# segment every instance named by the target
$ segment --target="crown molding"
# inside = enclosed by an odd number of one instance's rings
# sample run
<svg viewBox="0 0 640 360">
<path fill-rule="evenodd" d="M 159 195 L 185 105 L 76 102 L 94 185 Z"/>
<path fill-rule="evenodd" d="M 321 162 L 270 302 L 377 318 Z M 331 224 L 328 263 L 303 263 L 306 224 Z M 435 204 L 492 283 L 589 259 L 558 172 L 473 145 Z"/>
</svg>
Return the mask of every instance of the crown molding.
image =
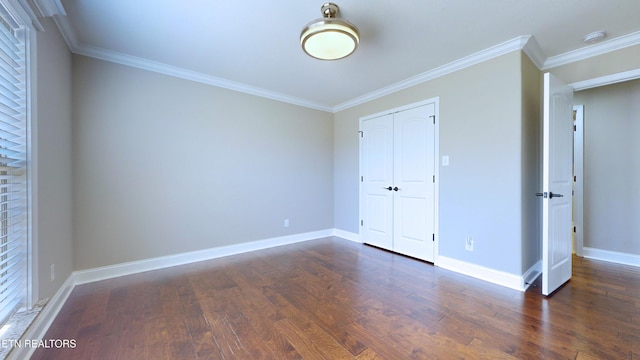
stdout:
<svg viewBox="0 0 640 360">
<path fill-rule="evenodd" d="M 227 89 L 295 105 L 328 112 L 331 112 L 331 108 L 317 103 L 268 90 L 238 82 L 232 81 L 179 67 L 117 52 L 83 44 L 78 44 L 74 52 L 77 54 L 141 69 L 184 79 Z"/>
<path fill-rule="evenodd" d="M 3 0 L 3 7 L 6 11 L 7 18 L 3 17 L 11 27 L 17 27 L 24 26 L 32 30 L 43 31 L 44 27 L 40 24 L 38 15 L 34 9 L 34 6 L 27 0 Z"/>
<path fill-rule="evenodd" d="M 60 0 L 32 0 L 36 6 L 39 12 L 53 17 L 68 46 L 74 53 L 181 78 L 300 106 L 333 113 L 344 110 L 446 75 L 514 51 L 523 51 L 540 70 L 544 70 L 577 61 L 640 44 L 640 31 L 619 37 L 597 44 L 548 58 L 544 54 L 538 43 L 532 35 L 521 36 L 454 61 L 434 69 L 409 78 L 337 105 L 332 106 L 303 99 L 229 80 L 146 59 L 83 44 L 79 41 L 62 5 Z M 620 82 L 615 79 L 604 79 L 604 81 Z M 591 86 L 588 84 L 576 83 L 577 86 Z M 26 0 L 9 0 L 13 1 L 28 1 Z"/>
<path fill-rule="evenodd" d="M 376 99 L 408 88 L 449 74 L 517 50 L 521 50 L 534 38 L 528 34 L 527 36 L 521 36 L 475 53 L 431 70 L 382 88 L 338 105 L 333 108 L 333 112 L 338 112 Z M 536 44 L 530 52 L 535 51 Z"/>
<path fill-rule="evenodd" d="M 57 15 L 65 16 L 67 15 L 61 2 L 61 0 L 32 0 L 37 10 L 42 17 L 51 17 Z"/>
<path fill-rule="evenodd" d="M 67 16 L 53 16 L 53 19 L 67 45 L 72 52 L 76 53 L 78 50 L 78 42 L 77 37 L 72 25 Z"/>
<path fill-rule="evenodd" d="M 328 112 L 332 111 L 331 107 L 304 99 L 290 96 L 272 91 L 225 79 L 171 65 L 153 61 L 147 59 L 84 44 L 79 41 L 76 35 L 72 25 L 66 16 L 55 16 L 54 19 L 64 38 L 68 46 L 73 53 L 154 72 L 240 92 L 282 102 L 318 110 Z M 42 0 L 45 1 L 58 1 L 56 0 Z"/>
<path fill-rule="evenodd" d="M 628 34 L 582 48 L 564 53 L 556 56 L 549 57 L 544 63 L 544 65 L 540 70 L 545 70 L 559 66 L 583 60 L 636 45 L 640 45 L 640 31 Z"/>
<path fill-rule="evenodd" d="M 60 1 L 61 0 L 7 0 L 7 2 L 22 19 L 24 23 L 31 24 L 31 28 L 40 31 L 45 31 L 44 27 L 40 21 L 40 17 L 46 17 L 58 15 L 67 15 Z"/>
<path fill-rule="evenodd" d="M 592 79 L 590 79 L 569 84 L 575 91 L 579 91 L 589 89 L 596 87 L 605 86 L 627 81 L 635 80 L 640 78 L 640 69 L 632 70 L 614 74 L 604 76 Z"/>
<path fill-rule="evenodd" d="M 225 79 L 171 65 L 166 64 L 97 47 L 86 45 L 79 41 L 72 25 L 67 16 L 54 16 L 54 20 L 67 44 L 70 49 L 73 53 L 154 72 L 240 92 L 282 102 L 318 110 L 328 112 L 332 111 L 332 107 L 304 99 L 290 96 L 272 91 Z M 48 2 L 52 1 L 57 2 L 60 0 L 37 0 Z"/>
<path fill-rule="evenodd" d="M 531 60 L 537 67 L 538 69 L 542 68 L 544 63 L 546 60 L 546 56 L 537 42 L 534 36 L 529 36 L 528 40 L 523 46 L 522 50 Z"/>
<path fill-rule="evenodd" d="M 334 113 L 439 77 L 505 54 L 514 51 L 529 47 L 528 54 L 536 64 L 543 55 L 533 36 L 521 36 L 481 51 L 430 71 L 418 75 L 333 107 L 304 99 L 290 96 L 213 76 L 158 62 L 83 44 L 78 41 L 73 28 L 66 16 L 55 16 L 54 19 L 70 49 L 75 53 L 86 56 L 117 63 L 211 85 L 283 102 L 318 110 Z M 39 0 L 43 1 L 59 1 L 57 0 Z"/>
</svg>

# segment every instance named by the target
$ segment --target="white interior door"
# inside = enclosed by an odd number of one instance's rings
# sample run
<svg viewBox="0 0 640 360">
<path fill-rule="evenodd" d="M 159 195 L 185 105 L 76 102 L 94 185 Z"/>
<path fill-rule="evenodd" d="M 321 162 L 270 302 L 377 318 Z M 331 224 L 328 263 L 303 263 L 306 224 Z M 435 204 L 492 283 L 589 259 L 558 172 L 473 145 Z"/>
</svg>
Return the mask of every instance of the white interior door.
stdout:
<svg viewBox="0 0 640 360">
<path fill-rule="evenodd" d="M 393 250 L 393 140 L 393 114 L 387 115 L 363 121 L 361 130 L 367 136 L 363 136 L 361 147 L 362 173 L 362 199 L 363 223 L 361 227 L 361 236 L 364 242 L 389 250 Z"/>
<path fill-rule="evenodd" d="M 394 117 L 394 243 L 393 250 L 399 253 L 432 262 L 434 261 L 434 249 L 435 189 L 434 176 L 435 172 L 434 143 L 435 127 L 432 120 L 435 113 L 435 108 L 434 104 L 430 104 L 396 113 Z"/>
<path fill-rule="evenodd" d="M 543 142 L 543 186 L 542 291 L 543 295 L 548 296 L 570 279 L 572 270 L 572 220 L 573 138 L 573 116 L 572 112 L 573 94 L 574 90 L 547 72 L 544 76 Z"/>
</svg>

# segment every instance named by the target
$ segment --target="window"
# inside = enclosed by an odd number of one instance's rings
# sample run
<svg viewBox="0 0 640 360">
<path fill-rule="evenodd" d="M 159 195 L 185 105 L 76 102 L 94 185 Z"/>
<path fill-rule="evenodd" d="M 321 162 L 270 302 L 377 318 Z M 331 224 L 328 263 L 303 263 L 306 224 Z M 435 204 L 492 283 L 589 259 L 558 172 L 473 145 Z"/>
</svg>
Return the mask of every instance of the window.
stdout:
<svg viewBox="0 0 640 360">
<path fill-rule="evenodd" d="M 27 174 L 27 94 L 26 87 L 27 81 L 25 29 L 18 26 L 5 8 L 0 3 L 0 322 L 4 321 L 18 308 L 26 305 L 27 289 L 27 258 L 28 217 Z"/>
</svg>

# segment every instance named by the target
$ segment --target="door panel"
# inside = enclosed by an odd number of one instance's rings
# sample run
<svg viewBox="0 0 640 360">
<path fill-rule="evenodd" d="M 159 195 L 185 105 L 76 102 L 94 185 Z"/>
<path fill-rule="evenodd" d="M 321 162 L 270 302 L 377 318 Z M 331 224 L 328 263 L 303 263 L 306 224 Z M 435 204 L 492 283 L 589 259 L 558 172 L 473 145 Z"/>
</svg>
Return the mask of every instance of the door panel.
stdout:
<svg viewBox="0 0 640 360">
<path fill-rule="evenodd" d="M 435 112 L 435 106 L 431 104 L 396 113 L 394 117 L 394 183 L 398 188 L 394 195 L 394 251 L 417 258 L 434 262 L 434 243 L 433 239 L 435 218 L 435 185 L 433 179 L 435 173 L 434 144 L 435 128 L 431 117 Z"/>
<path fill-rule="evenodd" d="M 428 215 L 426 210 L 428 205 L 423 197 L 415 198 L 407 196 L 398 196 L 398 208 L 401 213 L 398 226 L 400 233 L 398 234 L 399 238 L 405 241 L 411 241 L 421 243 L 425 240 L 425 236 L 428 227 L 426 221 L 424 220 Z M 402 244 L 397 245 L 402 246 Z"/>
<path fill-rule="evenodd" d="M 543 216 L 542 293 L 548 296 L 571 278 L 572 262 L 571 242 L 572 238 L 572 199 L 573 163 L 573 90 L 547 72 L 544 76 L 543 156 L 543 191 L 546 195 L 543 199 Z"/>
<path fill-rule="evenodd" d="M 362 122 L 362 131 L 367 135 L 362 138 L 362 145 L 363 178 L 362 182 L 363 190 L 363 215 L 362 238 L 365 243 L 391 250 L 393 249 L 393 192 L 385 189 L 393 185 L 393 115 L 387 115 Z"/>
</svg>

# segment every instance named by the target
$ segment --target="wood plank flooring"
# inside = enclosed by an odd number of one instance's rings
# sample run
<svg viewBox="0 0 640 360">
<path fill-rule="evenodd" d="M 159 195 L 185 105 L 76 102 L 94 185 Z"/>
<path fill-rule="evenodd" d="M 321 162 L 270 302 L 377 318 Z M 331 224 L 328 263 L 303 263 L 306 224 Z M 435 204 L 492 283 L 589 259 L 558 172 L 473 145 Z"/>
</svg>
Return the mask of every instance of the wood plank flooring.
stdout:
<svg viewBox="0 0 640 360">
<path fill-rule="evenodd" d="M 523 293 L 461 275 L 403 256 L 337 238 L 326 238 L 302 243 L 77 286 L 48 331 L 46 339 L 75 339 L 76 348 L 38 349 L 31 359 L 435 359 L 640 359 L 640 269 L 574 257 L 573 279 L 550 298 L 542 297 L 538 286 Z"/>
</svg>

